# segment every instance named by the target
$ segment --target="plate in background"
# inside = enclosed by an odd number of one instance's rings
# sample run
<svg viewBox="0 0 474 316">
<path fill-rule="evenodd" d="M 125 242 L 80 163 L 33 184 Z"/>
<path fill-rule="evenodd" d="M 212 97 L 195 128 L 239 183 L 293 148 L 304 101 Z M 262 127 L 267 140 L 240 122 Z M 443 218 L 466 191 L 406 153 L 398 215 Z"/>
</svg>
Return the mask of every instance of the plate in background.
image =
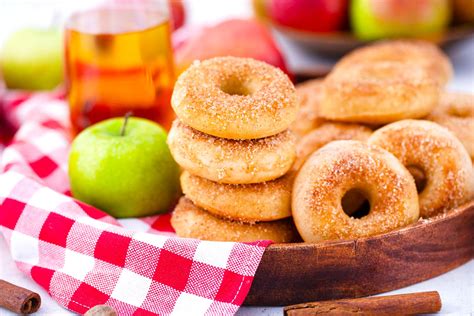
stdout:
<svg viewBox="0 0 474 316">
<path fill-rule="evenodd" d="M 316 33 L 298 30 L 293 28 L 283 26 L 272 23 L 271 26 L 279 33 L 290 40 L 307 49 L 313 51 L 326 55 L 335 56 L 341 56 L 356 48 L 370 43 L 372 41 L 366 41 L 358 39 L 350 32 L 322 33 Z M 474 36 L 474 26 L 470 25 L 461 25 L 451 27 L 447 32 L 439 36 L 425 39 L 434 42 L 443 47 L 461 40 Z"/>
</svg>

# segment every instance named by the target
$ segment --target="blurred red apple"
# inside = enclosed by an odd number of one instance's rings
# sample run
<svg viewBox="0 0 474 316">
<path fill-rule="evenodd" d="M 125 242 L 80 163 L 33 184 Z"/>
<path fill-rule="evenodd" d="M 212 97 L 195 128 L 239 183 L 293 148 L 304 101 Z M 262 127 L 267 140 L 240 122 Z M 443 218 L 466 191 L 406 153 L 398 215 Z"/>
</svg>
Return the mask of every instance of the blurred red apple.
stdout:
<svg viewBox="0 0 474 316">
<path fill-rule="evenodd" d="M 171 12 L 171 17 L 173 24 L 173 30 L 175 30 L 179 28 L 184 24 L 185 18 L 185 12 L 183 2 L 182 0 L 169 0 L 169 3 Z"/>
<path fill-rule="evenodd" d="M 333 32 L 343 29 L 346 23 L 347 18 L 348 0 L 271 0 L 268 4 L 269 16 L 275 23 L 297 29 L 313 32 Z"/>
<path fill-rule="evenodd" d="M 289 74 L 285 61 L 281 53 L 273 39 L 271 34 L 267 27 L 258 21 L 252 20 L 233 19 L 225 21 L 214 26 L 205 28 L 200 30 L 193 30 L 184 41 L 175 40 L 175 57 L 178 73 L 182 72 L 195 60 L 202 60 L 214 57 L 225 56 L 248 57 L 263 61 L 280 68 L 285 72 Z"/>
</svg>

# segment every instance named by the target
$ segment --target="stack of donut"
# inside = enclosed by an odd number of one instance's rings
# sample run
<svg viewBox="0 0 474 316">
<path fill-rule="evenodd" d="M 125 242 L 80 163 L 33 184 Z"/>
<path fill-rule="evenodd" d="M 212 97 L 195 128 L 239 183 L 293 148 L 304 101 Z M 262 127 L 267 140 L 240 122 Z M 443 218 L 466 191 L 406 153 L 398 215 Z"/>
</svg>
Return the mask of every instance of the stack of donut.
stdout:
<svg viewBox="0 0 474 316">
<path fill-rule="evenodd" d="M 291 219 L 291 190 L 293 178 L 289 172 L 295 160 L 295 137 L 288 128 L 296 116 L 298 108 L 294 86 L 283 72 L 265 63 L 246 58 L 222 57 L 194 63 L 177 79 L 172 98 L 172 106 L 178 118 L 173 124 L 168 137 L 168 142 L 172 155 L 183 170 L 181 177 L 181 186 L 184 194 L 173 212 L 171 223 L 179 236 L 202 239 L 228 241 L 251 241 L 269 239 L 279 242 L 291 242 L 299 238 Z"/>
<path fill-rule="evenodd" d="M 297 87 L 301 109 L 292 128 L 298 136 L 296 168 L 298 172 L 293 188 L 292 201 L 292 215 L 297 228 L 303 240 L 307 242 L 365 237 L 387 232 L 416 222 L 420 218 L 429 218 L 440 216 L 471 200 L 474 195 L 474 174 L 472 163 L 474 144 L 474 96 L 462 94 L 443 92 L 443 88 L 452 75 L 452 68 L 448 59 L 438 48 L 431 44 L 417 41 L 386 41 L 359 49 L 344 57 L 324 80 L 312 81 Z M 360 209 L 366 199 L 369 208 L 361 216 Z"/>
</svg>

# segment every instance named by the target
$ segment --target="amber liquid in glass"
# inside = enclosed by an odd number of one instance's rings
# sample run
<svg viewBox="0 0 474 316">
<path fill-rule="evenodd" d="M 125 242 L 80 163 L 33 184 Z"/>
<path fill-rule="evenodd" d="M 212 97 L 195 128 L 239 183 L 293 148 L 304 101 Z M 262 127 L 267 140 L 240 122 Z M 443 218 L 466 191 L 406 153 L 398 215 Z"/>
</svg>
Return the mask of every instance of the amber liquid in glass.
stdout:
<svg viewBox="0 0 474 316">
<path fill-rule="evenodd" d="M 141 12 L 141 16 L 136 16 L 135 12 L 127 10 L 98 9 L 73 15 L 66 27 L 66 83 L 70 107 L 70 114 L 73 132 L 77 133 L 90 125 L 108 118 L 122 116 L 129 112 L 133 115 L 156 121 L 168 129 L 175 115 L 169 105 L 174 81 L 174 74 L 170 36 L 171 30 L 169 20 L 158 13 L 150 12 Z"/>
</svg>

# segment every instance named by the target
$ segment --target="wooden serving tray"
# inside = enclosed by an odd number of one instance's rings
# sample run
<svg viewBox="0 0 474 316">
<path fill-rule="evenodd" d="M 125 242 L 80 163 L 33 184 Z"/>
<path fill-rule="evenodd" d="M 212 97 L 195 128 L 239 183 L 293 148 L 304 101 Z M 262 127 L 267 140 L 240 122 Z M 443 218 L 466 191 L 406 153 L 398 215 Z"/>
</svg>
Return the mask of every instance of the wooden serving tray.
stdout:
<svg viewBox="0 0 474 316">
<path fill-rule="evenodd" d="M 440 275 L 467 262 L 474 257 L 474 200 L 444 216 L 417 223 L 399 230 L 373 237 L 354 240 L 310 244 L 306 243 L 288 244 L 274 244 L 268 247 L 264 254 L 251 288 L 244 305 L 277 306 L 286 305 L 318 300 L 361 297 L 397 289 Z"/>
</svg>

